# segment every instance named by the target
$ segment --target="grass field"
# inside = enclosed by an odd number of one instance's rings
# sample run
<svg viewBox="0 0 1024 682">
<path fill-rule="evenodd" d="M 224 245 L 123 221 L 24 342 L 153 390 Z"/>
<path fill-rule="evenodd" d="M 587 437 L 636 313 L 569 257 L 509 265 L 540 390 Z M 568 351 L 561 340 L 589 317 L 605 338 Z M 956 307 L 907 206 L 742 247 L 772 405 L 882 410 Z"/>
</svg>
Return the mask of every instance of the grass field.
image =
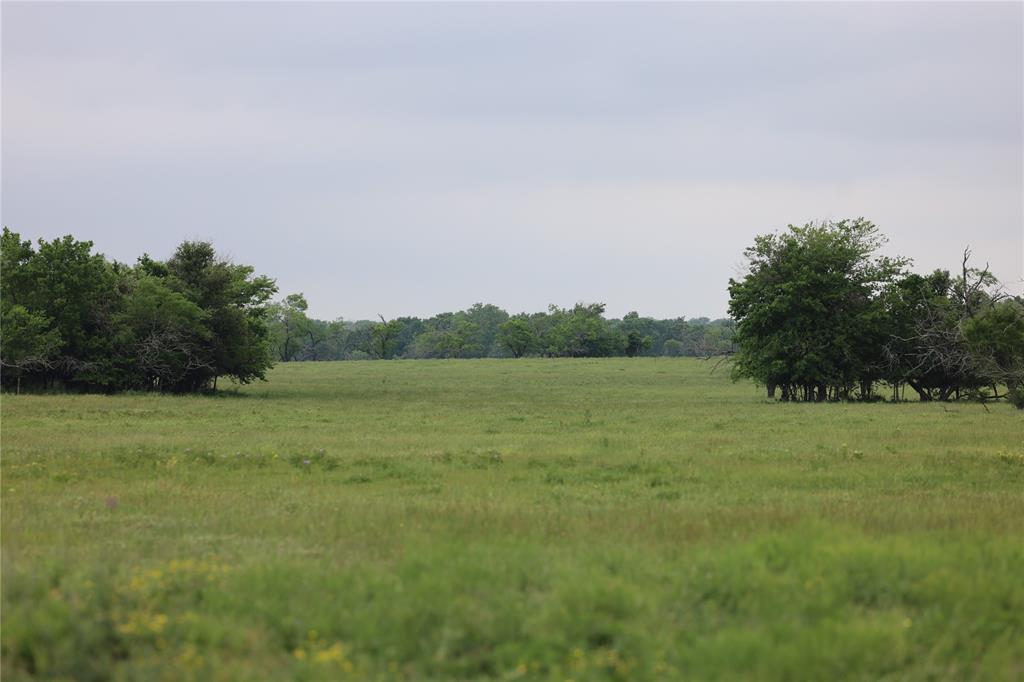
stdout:
<svg viewBox="0 0 1024 682">
<path fill-rule="evenodd" d="M 288 364 L 273 370 L 268 381 L 217 397 L 127 396 L 4 396 L 2 403 L 3 679 L 507 679 L 1021 679 L 1024 675 L 1024 414 L 1005 405 L 777 404 L 698 359 L 610 359 L 606 360 L 410 361 Z"/>
</svg>

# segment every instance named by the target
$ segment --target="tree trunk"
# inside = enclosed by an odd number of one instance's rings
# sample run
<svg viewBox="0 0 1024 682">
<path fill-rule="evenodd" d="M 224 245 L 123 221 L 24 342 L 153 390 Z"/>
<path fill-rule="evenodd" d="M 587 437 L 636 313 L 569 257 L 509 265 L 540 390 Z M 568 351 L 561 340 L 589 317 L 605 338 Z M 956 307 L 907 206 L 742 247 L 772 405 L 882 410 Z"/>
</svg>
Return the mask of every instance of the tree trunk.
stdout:
<svg viewBox="0 0 1024 682">
<path fill-rule="evenodd" d="M 913 380 L 908 380 L 908 384 L 917 392 L 921 401 L 923 402 L 933 400 L 929 390 L 926 389 Z"/>
<path fill-rule="evenodd" d="M 861 400 L 866 400 L 870 399 L 871 395 L 871 382 L 866 380 L 860 380 L 860 386 Z"/>
<path fill-rule="evenodd" d="M 775 398 L 777 385 L 773 383 L 767 383 L 767 394 L 768 398 L 773 399 Z"/>
</svg>

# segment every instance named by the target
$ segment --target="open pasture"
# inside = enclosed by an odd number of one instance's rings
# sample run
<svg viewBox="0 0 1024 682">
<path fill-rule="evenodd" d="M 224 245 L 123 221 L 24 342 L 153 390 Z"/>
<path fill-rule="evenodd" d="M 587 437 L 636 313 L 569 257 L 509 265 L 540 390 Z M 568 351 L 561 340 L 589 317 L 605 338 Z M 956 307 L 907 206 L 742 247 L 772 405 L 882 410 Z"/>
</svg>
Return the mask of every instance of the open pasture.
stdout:
<svg viewBox="0 0 1024 682">
<path fill-rule="evenodd" d="M 693 359 L 535 360 L 291 363 L 273 369 L 269 380 L 220 396 L 11 396 L 2 400 L 3 679 L 574 679 L 1021 679 L 1024 669 L 1024 414 L 1002 404 L 777 404 L 750 383 L 731 384 L 726 369 Z"/>
</svg>

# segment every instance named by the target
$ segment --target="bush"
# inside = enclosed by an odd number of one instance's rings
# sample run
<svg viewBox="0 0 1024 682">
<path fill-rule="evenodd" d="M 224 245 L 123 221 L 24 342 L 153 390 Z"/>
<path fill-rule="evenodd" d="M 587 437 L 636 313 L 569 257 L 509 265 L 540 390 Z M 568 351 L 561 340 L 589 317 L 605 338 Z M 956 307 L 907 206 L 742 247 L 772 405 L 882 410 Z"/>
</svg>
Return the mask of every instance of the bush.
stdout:
<svg viewBox="0 0 1024 682">
<path fill-rule="evenodd" d="M 671 357 L 679 357 L 684 355 L 686 350 L 684 342 L 674 339 L 669 339 L 664 342 L 663 347 L 663 355 Z"/>
</svg>

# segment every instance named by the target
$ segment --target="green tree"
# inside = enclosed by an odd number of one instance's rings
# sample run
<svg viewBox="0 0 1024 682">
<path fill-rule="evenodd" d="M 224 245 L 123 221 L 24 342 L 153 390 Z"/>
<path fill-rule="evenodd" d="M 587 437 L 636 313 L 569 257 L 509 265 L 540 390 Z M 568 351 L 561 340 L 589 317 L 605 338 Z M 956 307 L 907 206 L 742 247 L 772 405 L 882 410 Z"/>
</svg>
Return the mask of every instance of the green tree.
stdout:
<svg viewBox="0 0 1024 682">
<path fill-rule="evenodd" d="M 33 281 L 29 266 L 35 254 L 31 241 L 22 241 L 19 234 L 4 226 L 0 240 L 0 306 L 26 305 L 33 289 Z"/>
<path fill-rule="evenodd" d="M 378 323 L 367 320 L 360 320 L 346 324 L 347 333 L 345 337 L 344 355 L 345 359 L 353 358 L 358 359 L 367 359 L 376 357 L 373 348 L 374 343 L 373 334 L 373 329 Z"/>
<path fill-rule="evenodd" d="M 578 303 L 572 310 L 560 309 L 555 306 L 549 307 L 549 314 L 555 323 L 545 337 L 550 354 L 574 357 L 601 357 L 621 354 L 625 346 L 625 337 L 611 326 L 603 317 L 605 307 L 603 303 L 586 304 Z"/>
<path fill-rule="evenodd" d="M 53 320 L 42 313 L 33 311 L 25 307 L 32 293 L 32 281 L 28 266 L 35 254 L 30 241 L 22 241 L 19 235 L 4 227 L 0 241 L 0 376 L 14 378 L 16 391 L 20 393 L 22 379 L 26 372 L 31 373 L 51 369 L 54 357 L 62 345 L 59 332 L 54 326 Z"/>
<path fill-rule="evenodd" d="M 684 343 L 677 339 L 667 339 L 663 345 L 663 355 L 670 357 L 679 357 L 685 355 L 686 348 Z"/>
<path fill-rule="evenodd" d="M 406 355 L 412 358 L 443 358 L 480 357 L 485 353 L 480 341 L 481 335 L 479 325 L 470 321 L 463 312 L 458 313 L 444 313 L 424 323 L 426 330 L 418 335 L 408 349 Z"/>
<path fill-rule="evenodd" d="M 427 330 L 417 336 L 409 347 L 407 353 L 407 357 L 422 359 L 453 358 L 460 357 L 466 344 L 466 338 L 454 331 Z"/>
<path fill-rule="evenodd" d="M 413 341 L 428 328 L 424 321 L 416 317 L 410 316 L 403 316 L 395 319 L 400 323 L 400 328 L 394 340 L 393 354 L 397 357 L 412 357 L 411 353 Z"/>
<path fill-rule="evenodd" d="M 640 332 L 634 330 L 627 333 L 626 338 L 624 352 L 629 357 L 634 357 L 652 346 L 652 340 L 650 336 L 642 336 Z"/>
<path fill-rule="evenodd" d="M 748 272 L 741 280 L 729 279 L 730 313 L 736 321 L 734 376 L 752 378 L 768 386 L 771 395 L 775 386 L 781 387 L 783 400 L 819 400 L 849 397 L 856 390 L 863 399 L 871 398 L 872 383 L 884 373 L 881 351 L 885 343 L 887 318 L 882 292 L 893 283 L 908 261 L 875 255 L 886 240 L 871 222 L 859 219 L 789 227 L 785 233 L 758 236 L 753 246 L 744 252 L 749 262 Z"/>
<path fill-rule="evenodd" d="M 133 269 L 92 252 L 92 243 L 67 236 L 50 241 L 39 240 L 37 249 L 4 227 L 0 248 L 0 309 L 3 334 L 0 368 L 5 378 L 15 375 L 20 390 L 23 376 L 34 384 L 91 390 L 150 389 L 188 391 L 215 384 L 218 376 L 229 376 L 241 382 L 263 377 L 271 361 L 267 347 L 266 304 L 276 289 L 271 279 L 253 274 L 253 268 L 218 258 L 208 242 L 184 242 L 165 264 L 144 254 Z"/>
<path fill-rule="evenodd" d="M 293 360 L 304 350 L 312 350 L 315 358 L 315 348 L 323 339 L 325 335 L 319 334 L 314 323 L 307 315 L 308 304 L 302 293 L 288 295 L 282 300 L 268 306 L 268 335 L 276 359 L 285 362 Z"/>
<path fill-rule="evenodd" d="M 15 378 L 16 392 L 20 394 L 22 378 L 25 372 L 30 372 L 50 369 L 55 355 L 61 345 L 61 340 L 58 330 L 53 328 L 52 321 L 40 314 L 31 312 L 22 305 L 3 305 L 0 324 L 0 369 L 4 375 L 13 374 Z"/>
<path fill-rule="evenodd" d="M 16 314 L 17 324 L 28 324 L 19 333 L 31 330 L 42 333 L 42 320 L 56 335 L 46 335 L 46 344 L 59 337 L 60 345 L 49 353 L 47 364 L 36 364 L 34 373 L 42 381 L 57 381 L 69 386 L 111 389 L 116 387 L 119 378 L 114 370 L 113 317 L 124 303 L 121 287 L 125 272 L 123 266 L 108 263 L 102 255 L 92 253 L 92 242 L 75 240 L 71 235 L 50 241 L 40 240 L 35 251 L 29 242 L 23 242 L 18 234 L 4 228 L 2 243 L 3 258 L 0 291 L 4 307 L 20 305 L 29 317 Z"/>
<path fill-rule="evenodd" d="M 124 310 L 115 317 L 115 325 L 119 331 L 118 340 L 124 354 L 125 365 L 131 368 L 126 382 L 130 387 L 160 390 L 180 390 L 192 373 L 213 371 L 209 354 L 205 351 L 209 344 L 209 332 L 205 326 L 206 316 L 202 310 L 182 294 L 168 288 L 162 279 L 145 274 L 141 269 L 126 298 Z"/>
<path fill-rule="evenodd" d="M 394 356 L 395 342 L 401 330 L 402 323 L 398 320 L 387 321 L 381 314 L 381 323 L 373 325 L 370 332 L 370 354 L 379 359 L 388 359 Z"/>
<path fill-rule="evenodd" d="M 536 348 L 537 338 L 534 330 L 525 316 L 516 316 L 501 324 L 498 330 L 497 341 L 516 358 L 522 357 Z"/>
<path fill-rule="evenodd" d="M 273 279 L 255 274 L 251 266 L 236 264 L 218 257 L 211 243 L 185 241 L 166 264 L 168 286 L 181 294 L 203 311 L 206 336 L 209 341 L 204 351 L 202 365 L 189 372 L 175 390 L 195 390 L 209 385 L 216 386 L 217 377 L 227 376 L 241 383 L 263 378 L 272 364 L 266 322 L 268 302 L 277 289 Z"/>
<path fill-rule="evenodd" d="M 709 322 L 697 328 L 695 336 L 695 349 L 698 355 L 709 356 L 732 354 L 736 349 L 733 341 L 735 334 L 735 322 L 728 318 L 721 318 Z"/>
<path fill-rule="evenodd" d="M 882 377 L 893 387 L 894 398 L 899 398 L 901 386 L 910 386 L 924 402 L 936 399 L 945 400 L 959 389 L 974 385 L 970 353 L 959 330 L 959 314 L 952 296 L 954 283 L 948 271 L 937 270 L 925 276 L 914 273 L 905 274 L 883 293 L 884 301 L 887 311 L 887 339 L 883 345 L 886 367 Z"/>
<path fill-rule="evenodd" d="M 1005 386 L 1009 397 L 1016 407 L 1024 409 L 1024 300 L 1017 298 L 1008 298 L 991 304 L 982 308 L 964 322 L 963 327 L 964 339 L 973 357 L 976 370 L 997 396 L 999 385 Z"/>
<path fill-rule="evenodd" d="M 483 356 L 497 356 L 502 346 L 498 340 L 500 327 L 510 318 L 506 311 L 492 304 L 476 303 L 461 314 L 463 319 L 468 324 L 473 326 L 474 332 L 472 338 L 467 339 L 467 343 Z"/>
<path fill-rule="evenodd" d="M 654 335 L 656 328 L 655 321 L 650 318 L 642 318 L 635 310 L 626 314 L 617 326 L 618 330 L 624 337 L 624 353 L 629 357 L 633 357 L 651 349 L 654 344 Z"/>
<path fill-rule="evenodd" d="M 902 278 L 887 292 L 891 337 L 884 348 L 889 364 L 887 380 L 894 385 L 894 395 L 902 383 L 911 386 L 922 400 L 951 400 L 965 397 L 987 400 L 1008 396 L 1015 399 L 1024 376 L 1024 318 L 1021 301 L 1007 296 L 998 281 L 988 270 L 969 267 L 970 249 L 964 251 L 961 275 L 955 278 L 942 269 L 925 276 L 911 274 Z"/>
</svg>

